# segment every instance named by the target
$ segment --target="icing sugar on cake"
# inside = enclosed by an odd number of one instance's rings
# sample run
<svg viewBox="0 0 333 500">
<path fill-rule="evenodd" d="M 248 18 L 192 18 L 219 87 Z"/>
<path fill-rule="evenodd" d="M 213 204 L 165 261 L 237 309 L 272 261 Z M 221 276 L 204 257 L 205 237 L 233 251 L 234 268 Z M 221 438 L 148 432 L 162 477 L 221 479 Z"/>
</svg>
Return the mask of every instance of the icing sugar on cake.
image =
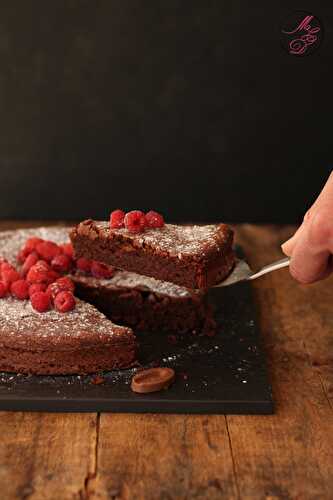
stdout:
<svg viewBox="0 0 333 500">
<path fill-rule="evenodd" d="M 26 341 L 26 331 L 34 332 L 35 346 L 37 341 L 39 347 L 49 347 L 53 345 L 61 346 L 65 349 L 68 340 L 72 341 L 76 338 L 81 344 L 87 342 L 89 345 L 89 338 L 91 338 L 91 327 L 94 323 L 94 342 L 96 342 L 96 334 L 100 340 L 106 342 L 116 336 L 121 342 L 123 328 L 113 324 L 101 313 L 88 303 L 78 300 L 75 309 L 67 313 L 60 313 L 54 310 L 43 313 L 36 312 L 31 306 L 30 302 L 18 300 L 10 297 L 0 300 L 0 329 L 6 328 L 6 336 L 15 335 L 15 340 L 19 346 L 20 341 Z"/>
<path fill-rule="evenodd" d="M 126 229 L 113 229 L 111 233 L 122 235 L 122 237 L 129 239 L 139 246 L 149 245 L 153 248 L 158 248 L 167 252 L 171 255 L 178 255 L 179 259 L 183 255 L 194 255 L 198 254 L 203 255 L 207 247 L 212 248 L 219 248 L 223 246 L 227 238 L 227 233 L 223 234 L 220 231 L 217 235 L 217 229 L 216 225 L 180 225 L 166 224 L 161 228 L 157 229 L 147 229 L 142 233 L 133 235 Z M 99 221 L 95 223 L 97 228 L 108 234 L 110 232 L 108 223 L 104 221 Z"/>
</svg>

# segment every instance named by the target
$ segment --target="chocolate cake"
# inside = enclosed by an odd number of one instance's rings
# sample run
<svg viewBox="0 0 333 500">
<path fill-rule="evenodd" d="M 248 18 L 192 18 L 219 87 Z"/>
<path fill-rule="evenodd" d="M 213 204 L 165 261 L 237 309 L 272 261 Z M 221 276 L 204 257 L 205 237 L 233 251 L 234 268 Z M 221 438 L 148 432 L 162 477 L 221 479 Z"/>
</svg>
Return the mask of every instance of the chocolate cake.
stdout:
<svg viewBox="0 0 333 500">
<path fill-rule="evenodd" d="M 54 310 L 40 314 L 34 310 L 28 300 L 18 300 L 9 296 L 0 299 L 0 370 L 25 373 L 50 374 L 92 373 L 102 370 L 109 370 L 128 367 L 135 361 L 136 351 L 136 341 L 131 328 L 115 325 L 93 306 L 85 302 L 78 300 L 75 309 L 66 313 L 60 313 Z M 35 235 L 47 239 L 53 238 L 60 242 L 67 239 L 67 229 L 55 229 L 39 228 L 41 229 L 11 231 L 0 233 L 0 256 L 6 259 L 14 265 L 18 251 L 28 237 Z"/>
<path fill-rule="evenodd" d="M 80 299 L 72 312 L 60 313 L 53 310 L 42 314 L 34 311 L 29 301 L 22 301 L 9 297 L 0 299 L 0 370 L 21 372 L 50 374 L 73 373 L 92 373 L 97 371 L 129 367 L 135 360 L 136 342 L 131 328 L 117 326 L 107 319 L 102 313 L 114 322 L 131 326 L 137 331 L 156 331 L 163 330 L 176 333 L 213 333 L 215 324 L 203 293 L 128 272 L 118 271 L 109 279 L 99 279 L 77 272 L 71 276 L 76 285 L 76 294 Z M 69 229 L 62 227 L 51 227 L 0 232 L 0 256 L 15 264 L 17 254 L 27 239 L 34 236 L 59 243 L 67 243 Z"/>
<path fill-rule="evenodd" d="M 111 229 L 108 222 L 98 222 L 90 219 L 82 222 L 71 231 L 70 235 L 77 258 L 82 257 L 103 262 L 118 268 L 152 277 L 159 280 L 171 282 L 192 289 L 202 289 L 210 287 L 222 281 L 230 272 L 234 264 L 234 256 L 232 248 L 233 232 L 226 224 L 199 225 L 178 225 L 166 224 L 160 228 L 147 228 L 141 233 L 137 234 L 129 232 L 127 228 Z"/>
</svg>

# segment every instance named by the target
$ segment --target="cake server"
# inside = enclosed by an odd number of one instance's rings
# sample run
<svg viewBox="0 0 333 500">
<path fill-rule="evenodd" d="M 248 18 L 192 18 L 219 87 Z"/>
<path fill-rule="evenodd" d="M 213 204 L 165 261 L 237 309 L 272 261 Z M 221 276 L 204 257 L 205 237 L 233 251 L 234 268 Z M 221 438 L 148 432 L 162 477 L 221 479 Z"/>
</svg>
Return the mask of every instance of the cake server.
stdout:
<svg viewBox="0 0 333 500">
<path fill-rule="evenodd" d="M 258 278 L 262 276 L 275 270 L 289 266 L 290 260 L 289 256 L 282 259 L 274 262 L 265 266 L 257 272 L 253 272 L 245 260 L 237 259 L 234 267 L 232 272 L 228 276 L 225 280 L 214 286 L 214 287 L 222 287 L 232 285 L 239 282 L 253 280 Z"/>
</svg>

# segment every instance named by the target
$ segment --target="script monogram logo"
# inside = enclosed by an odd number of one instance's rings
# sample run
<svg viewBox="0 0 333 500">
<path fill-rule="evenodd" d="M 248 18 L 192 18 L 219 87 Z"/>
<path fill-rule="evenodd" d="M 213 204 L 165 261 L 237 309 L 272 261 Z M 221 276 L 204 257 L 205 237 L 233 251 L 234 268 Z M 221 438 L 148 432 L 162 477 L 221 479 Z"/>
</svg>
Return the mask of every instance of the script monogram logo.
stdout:
<svg viewBox="0 0 333 500">
<path fill-rule="evenodd" d="M 289 54 L 299 56 L 305 55 L 314 52 L 319 46 L 321 42 L 323 34 L 323 28 L 318 18 L 312 14 L 298 11 L 291 14 L 285 21 L 281 30 L 282 44 Z"/>
</svg>

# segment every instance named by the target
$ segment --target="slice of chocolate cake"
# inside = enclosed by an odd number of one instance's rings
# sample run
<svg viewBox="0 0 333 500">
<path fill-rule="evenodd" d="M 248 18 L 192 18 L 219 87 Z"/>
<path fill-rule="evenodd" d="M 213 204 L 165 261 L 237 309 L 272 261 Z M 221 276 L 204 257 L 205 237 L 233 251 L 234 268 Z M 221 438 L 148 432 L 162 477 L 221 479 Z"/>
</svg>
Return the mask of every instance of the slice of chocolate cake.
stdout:
<svg viewBox="0 0 333 500">
<path fill-rule="evenodd" d="M 138 234 L 130 232 L 127 228 L 111 229 L 109 222 L 98 222 L 90 219 L 82 222 L 72 230 L 70 235 L 75 251 L 76 257 L 82 257 L 103 262 L 124 270 L 152 277 L 159 280 L 171 282 L 192 289 L 202 289 L 210 287 L 222 281 L 230 272 L 234 264 L 234 255 L 232 247 L 233 235 L 232 231 L 226 224 L 196 225 L 177 225 L 167 224 L 159 228 L 148 228 Z"/>
</svg>

